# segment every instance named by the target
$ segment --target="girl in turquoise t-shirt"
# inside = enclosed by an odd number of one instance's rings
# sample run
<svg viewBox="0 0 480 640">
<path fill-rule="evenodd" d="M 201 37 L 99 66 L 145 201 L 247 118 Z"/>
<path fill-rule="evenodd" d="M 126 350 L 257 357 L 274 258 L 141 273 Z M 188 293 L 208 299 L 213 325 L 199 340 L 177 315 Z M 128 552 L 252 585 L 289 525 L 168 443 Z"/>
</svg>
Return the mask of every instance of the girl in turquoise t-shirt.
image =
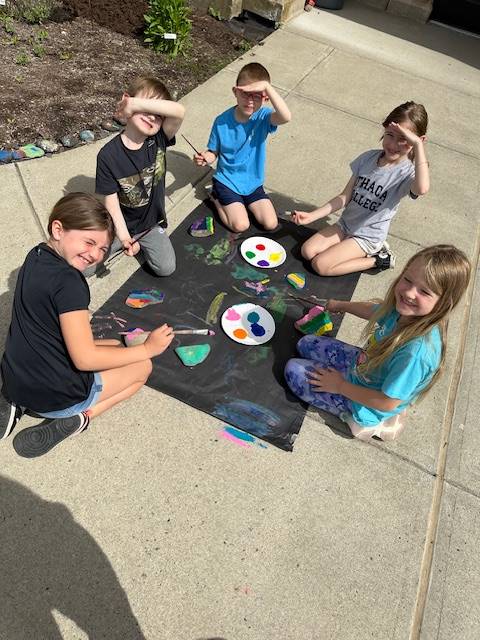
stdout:
<svg viewBox="0 0 480 640">
<path fill-rule="evenodd" d="M 383 303 L 328 300 L 327 307 L 330 312 L 348 312 L 369 321 L 363 335 L 368 338 L 364 350 L 332 338 L 309 335 L 302 338 L 296 347 L 302 357 L 289 360 L 285 368 L 286 381 L 293 392 L 303 400 L 342 418 L 350 427 L 353 435 L 365 440 L 375 435 L 385 440 L 394 439 L 402 429 L 401 413 L 436 382 L 444 364 L 448 316 L 458 303 L 469 282 L 471 267 L 465 254 L 451 245 L 437 245 L 421 250 L 409 260 L 403 271 L 391 285 Z"/>
</svg>

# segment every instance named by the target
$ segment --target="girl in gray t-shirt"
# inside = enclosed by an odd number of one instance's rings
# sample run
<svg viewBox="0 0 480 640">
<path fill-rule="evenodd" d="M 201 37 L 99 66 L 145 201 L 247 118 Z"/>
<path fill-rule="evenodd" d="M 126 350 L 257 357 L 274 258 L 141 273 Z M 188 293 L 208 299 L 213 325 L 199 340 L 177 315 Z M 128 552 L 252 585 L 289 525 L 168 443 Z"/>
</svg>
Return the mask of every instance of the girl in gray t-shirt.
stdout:
<svg viewBox="0 0 480 640">
<path fill-rule="evenodd" d="M 382 149 L 372 150 L 363 153 L 351 162 L 352 175 L 342 192 L 319 208 L 309 213 L 295 210 L 291 218 L 297 225 L 304 225 L 327 216 L 344 207 L 344 211 L 336 224 L 328 226 L 316 233 L 302 245 L 302 256 L 310 261 L 314 270 L 324 276 L 341 275 L 365 270 L 375 267 L 381 269 L 393 268 L 395 260 L 386 241 L 390 222 L 397 210 L 401 199 L 408 194 L 414 199 L 427 193 L 430 185 L 428 163 L 425 153 L 424 144 L 428 121 L 428 116 L 423 105 L 410 101 L 395 108 L 386 118 L 383 123 Z"/>
</svg>

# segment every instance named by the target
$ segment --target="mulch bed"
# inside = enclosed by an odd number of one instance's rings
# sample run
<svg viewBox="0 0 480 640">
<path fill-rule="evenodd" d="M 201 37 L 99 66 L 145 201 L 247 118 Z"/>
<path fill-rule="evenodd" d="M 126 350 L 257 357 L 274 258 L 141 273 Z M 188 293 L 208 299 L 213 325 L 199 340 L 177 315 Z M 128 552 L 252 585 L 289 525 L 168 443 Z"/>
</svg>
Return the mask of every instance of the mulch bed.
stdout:
<svg viewBox="0 0 480 640">
<path fill-rule="evenodd" d="M 2 70 L 0 78 L 0 148 L 9 149 L 44 138 L 58 140 L 65 135 L 73 135 L 84 129 L 92 129 L 97 136 L 107 134 L 99 128 L 100 122 L 113 114 L 116 102 L 133 77 L 139 74 L 151 74 L 163 80 L 176 97 L 180 98 L 243 53 L 253 43 L 241 34 L 233 33 L 227 24 L 199 12 L 192 14 L 191 46 L 186 55 L 172 59 L 162 54 L 157 54 L 144 46 L 137 23 L 145 11 L 145 2 L 136 0 L 125 3 L 115 0 L 105 0 L 92 3 L 86 0 L 70 0 L 56 16 L 54 21 L 32 26 L 18 21 L 13 22 L 14 33 L 7 33 L 0 24 L 0 59 Z M 104 27 L 94 20 L 110 25 Z M 37 51 L 37 55 L 32 51 L 35 43 Z"/>
</svg>

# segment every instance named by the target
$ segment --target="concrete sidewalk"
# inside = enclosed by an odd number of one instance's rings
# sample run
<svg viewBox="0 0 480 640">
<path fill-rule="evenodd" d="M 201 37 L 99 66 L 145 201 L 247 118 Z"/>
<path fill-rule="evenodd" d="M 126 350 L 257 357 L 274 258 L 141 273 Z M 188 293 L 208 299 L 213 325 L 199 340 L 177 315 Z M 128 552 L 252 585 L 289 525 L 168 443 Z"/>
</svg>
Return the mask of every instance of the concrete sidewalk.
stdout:
<svg viewBox="0 0 480 640">
<path fill-rule="evenodd" d="M 0 445 L 0 639 L 44 639 L 289 640 L 475 640 L 480 636 L 480 558 L 480 466 L 477 453 L 480 443 L 475 419 L 480 408 L 477 378 L 479 286 L 472 289 L 451 323 L 447 373 L 427 398 L 410 412 L 408 427 L 398 442 L 365 444 L 334 433 L 314 411 L 308 413 L 291 455 L 270 447 L 239 448 L 216 435 L 223 423 L 148 388 L 97 420 L 85 435 L 67 441 L 45 457 L 30 461 L 16 457 L 9 439 Z M 464 249 L 477 266 L 479 221 L 480 163 L 476 126 L 480 109 L 480 40 L 432 25 L 417 25 L 348 1 L 341 12 L 312 11 L 297 18 L 182 99 L 188 111 L 182 132 L 200 148 L 206 143 L 213 117 L 231 104 L 231 89 L 240 66 L 253 60 L 265 64 L 293 112 L 292 122 L 279 130 L 269 143 L 267 186 L 279 208 L 314 207 L 339 191 L 349 178 L 349 160 L 379 143 L 381 120 L 393 107 L 409 98 L 425 103 L 430 117 L 428 153 L 432 177 L 432 192 L 415 202 L 403 202 L 391 229 L 391 243 L 401 266 L 420 247 L 448 241 Z M 1 341 L 6 335 L 17 273 L 27 251 L 44 236 L 50 206 L 68 190 L 94 191 L 95 158 L 102 141 L 53 157 L 0 167 L 0 230 L 8 249 L 1 257 Z M 169 156 L 168 196 L 171 230 L 203 199 L 209 172 L 192 166 L 190 148 L 181 139 Z M 136 263 L 122 258 L 105 280 L 91 280 L 93 310 L 102 304 L 136 268 Z M 393 274 L 361 275 L 354 298 L 382 297 Z M 346 317 L 338 338 L 357 343 L 363 323 Z"/>
</svg>

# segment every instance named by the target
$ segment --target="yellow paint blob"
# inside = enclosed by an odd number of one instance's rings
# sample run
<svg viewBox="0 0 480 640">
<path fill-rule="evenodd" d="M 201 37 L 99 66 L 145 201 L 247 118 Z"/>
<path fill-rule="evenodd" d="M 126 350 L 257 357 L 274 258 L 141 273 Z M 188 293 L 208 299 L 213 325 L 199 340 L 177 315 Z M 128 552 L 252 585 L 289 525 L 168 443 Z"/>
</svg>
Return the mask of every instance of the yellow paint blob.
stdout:
<svg viewBox="0 0 480 640">
<path fill-rule="evenodd" d="M 269 261 L 272 262 L 276 262 L 281 258 L 282 254 L 277 252 L 278 253 L 271 253 L 269 256 Z"/>
</svg>

